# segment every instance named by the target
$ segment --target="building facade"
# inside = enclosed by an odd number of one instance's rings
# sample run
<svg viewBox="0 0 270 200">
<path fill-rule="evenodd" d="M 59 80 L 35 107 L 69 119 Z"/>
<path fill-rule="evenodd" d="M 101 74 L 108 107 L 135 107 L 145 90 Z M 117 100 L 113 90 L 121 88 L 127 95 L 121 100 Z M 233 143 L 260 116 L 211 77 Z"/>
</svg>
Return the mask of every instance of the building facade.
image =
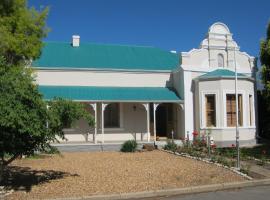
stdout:
<svg viewBox="0 0 270 200">
<path fill-rule="evenodd" d="M 210 132 L 216 144 L 220 146 L 229 146 L 235 143 L 235 128 L 238 114 L 240 145 L 254 145 L 256 141 L 256 66 L 255 58 L 240 50 L 228 28 L 225 24 L 219 22 L 212 25 L 209 29 L 205 39 L 201 43 L 200 47 L 187 52 L 171 52 L 152 47 L 116 45 L 106 45 L 81 43 L 79 36 L 73 36 L 72 43 L 46 43 L 43 49 L 41 57 L 31 64 L 36 69 L 37 81 L 40 90 L 46 100 L 51 100 L 55 97 L 61 97 L 84 103 L 87 109 L 95 117 L 96 127 L 90 128 L 84 120 L 79 120 L 73 128 L 67 127 L 65 130 L 67 141 L 75 142 L 82 141 L 90 141 L 96 143 L 123 141 L 130 139 L 135 139 L 139 141 L 155 141 L 173 137 L 177 139 L 192 138 L 194 130 L 203 134 Z M 237 80 L 238 98 L 235 98 L 235 67 L 237 71 Z M 238 112 L 236 112 L 236 103 L 238 99 Z"/>
</svg>

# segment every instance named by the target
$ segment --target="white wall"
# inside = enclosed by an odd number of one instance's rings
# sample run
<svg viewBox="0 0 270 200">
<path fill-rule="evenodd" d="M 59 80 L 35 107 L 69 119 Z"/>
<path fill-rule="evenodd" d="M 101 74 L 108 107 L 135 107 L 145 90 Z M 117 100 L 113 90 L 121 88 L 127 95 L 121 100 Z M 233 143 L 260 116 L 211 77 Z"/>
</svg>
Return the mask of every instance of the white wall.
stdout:
<svg viewBox="0 0 270 200">
<path fill-rule="evenodd" d="M 196 125 L 196 130 L 199 130 L 203 132 L 208 129 L 206 126 L 205 103 L 205 94 L 216 94 L 216 127 L 211 127 L 211 134 L 213 137 L 215 142 L 222 146 L 229 146 L 235 142 L 235 127 L 227 127 L 226 104 L 226 94 L 234 94 L 235 90 L 234 79 L 222 79 L 220 80 L 212 80 L 196 82 L 195 93 L 199 96 L 199 100 L 195 103 L 197 103 L 195 115 Z M 238 93 L 242 94 L 243 116 L 243 125 L 239 129 L 240 139 L 243 145 L 254 145 L 255 143 L 256 132 L 254 108 L 254 103 L 252 108 L 253 112 L 252 116 L 253 122 L 251 125 L 249 122 L 250 113 L 249 102 L 249 95 L 252 95 L 254 102 L 254 82 L 250 80 L 244 79 L 239 79 L 238 82 Z"/>
<path fill-rule="evenodd" d="M 147 141 L 147 117 L 145 108 L 142 104 L 134 103 L 121 103 L 120 108 L 120 128 L 104 128 L 104 135 L 105 141 L 121 141 L 131 139 L 135 139 L 139 141 L 142 140 Z M 69 129 L 65 129 L 65 136 L 69 142 L 83 142 L 87 140 L 92 142 L 93 140 L 94 129 L 89 127 L 86 122 L 86 121 L 81 119 L 77 122 L 73 128 Z M 100 143 L 102 141 L 101 130 L 101 105 L 102 104 L 98 103 L 97 116 L 97 124 L 98 132 L 97 139 Z M 93 117 L 94 113 L 93 109 L 88 109 Z M 133 106 L 136 106 L 136 111 L 134 111 Z"/>
<path fill-rule="evenodd" d="M 229 80 L 201 82 L 197 89 L 193 81 L 199 76 L 214 70 L 219 69 L 218 66 L 218 54 L 222 54 L 224 57 L 224 67 L 221 69 L 228 69 L 233 71 L 236 63 L 238 73 L 244 73 L 248 76 L 253 76 L 253 72 L 256 66 L 254 61 L 254 57 L 250 56 L 246 53 L 240 51 L 240 48 L 233 39 L 229 29 L 225 24 L 217 22 L 211 26 L 205 38 L 198 49 L 193 49 L 188 52 L 182 52 L 182 64 L 181 64 L 183 80 L 180 87 L 184 86 L 185 116 L 185 135 L 188 131 L 190 134 L 195 130 L 199 130 L 203 128 L 201 115 L 204 115 L 201 103 L 201 96 L 203 92 L 216 92 L 219 100 L 217 107 L 218 112 L 217 123 L 219 130 L 227 130 L 224 124 L 224 106 L 225 105 L 223 91 L 227 91 L 234 90 L 234 80 Z M 254 95 L 254 83 L 247 80 L 240 80 L 238 86 L 240 91 L 241 89 L 245 95 L 245 102 L 249 93 Z M 249 126 L 244 126 L 249 130 L 246 138 L 254 138 L 255 132 L 255 126 L 249 127 Z M 245 125 L 247 124 L 248 117 L 245 115 Z M 179 85 L 179 82 L 174 80 L 174 85 Z M 246 102 L 244 110 L 247 110 L 247 104 Z M 245 135 L 243 135 L 242 140 L 245 140 Z M 174 79 L 177 74 L 174 74 Z M 224 137 L 225 140 L 229 139 Z"/>
<path fill-rule="evenodd" d="M 63 86 L 67 85 L 80 86 L 97 86 L 128 87 L 160 87 L 171 86 L 170 79 L 171 74 L 168 72 L 130 72 L 96 71 L 73 71 L 61 70 L 63 71 L 55 70 L 37 70 L 36 73 L 37 77 L 36 78 L 37 83 L 41 85 L 56 85 Z"/>
<path fill-rule="evenodd" d="M 224 68 L 234 70 L 235 64 L 235 57 L 236 59 L 236 63 L 239 73 L 246 73 L 251 74 L 254 67 L 255 67 L 255 62 L 254 64 L 255 58 L 252 56 L 250 56 L 246 53 L 240 51 L 240 47 L 238 45 L 233 39 L 229 29 L 225 24 L 219 22 L 214 24 L 210 27 L 208 32 L 205 38 L 198 49 L 193 49 L 188 52 L 182 52 L 182 66 L 184 70 L 194 71 L 207 72 L 214 70 L 218 68 L 218 54 L 222 54 L 224 57 Z"/>
</svg>

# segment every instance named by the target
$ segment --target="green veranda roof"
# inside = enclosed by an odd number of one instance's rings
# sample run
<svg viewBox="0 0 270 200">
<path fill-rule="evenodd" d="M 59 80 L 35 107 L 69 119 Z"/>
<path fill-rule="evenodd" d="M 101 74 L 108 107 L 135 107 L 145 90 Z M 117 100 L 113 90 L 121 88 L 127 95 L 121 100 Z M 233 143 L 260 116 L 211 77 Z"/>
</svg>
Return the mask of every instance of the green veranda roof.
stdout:
<svg viewBox="0 0 270 200">
<path fill-rule="evenodd" d="M 212 71 L 198 77 L 198 79 L 202 79 L 215 78 L 234 78 L 235 76 L 235 72 L 227 69 L 219 69 Z M 237 73 L 238 78 L 250 78 L 244 74 L 240 73 Z"/>
<path fill-rule="evenodd" d="M 160 87 L 104 87 L 82 86 L 43 86 L 39 85 L 39 91 L 44 95 L 44 99 L 49 100 L 53 99 L 55 97 L 59 97 L 72 100 L 83 101 L 105 101 L 110 102 L 108 101 L 127 102 L 137 101 L 144 102 L 181 102 L 181 100 L 174 91 L 168 88 Z"/>
<path fill-rule="evenodd" d="M 42 53 L 39 59 L 33 61 L 32 66 L 38 68 L 75 69 L 108 69 L 113 70 L 117 69 L 128 70 L 168 70 L 170 71 L 177 68 L 180 64 L 180 60 L 181 56 L 178 54 L 163 50 L 158 48 L 152 47 L 138 46 L 116 45 L 95 44 L 87 43 L 81 43 L 79 47 L 73 47 L 70 43 L 58 42 L 45 42 L 42 51 Z"/>
</svg>

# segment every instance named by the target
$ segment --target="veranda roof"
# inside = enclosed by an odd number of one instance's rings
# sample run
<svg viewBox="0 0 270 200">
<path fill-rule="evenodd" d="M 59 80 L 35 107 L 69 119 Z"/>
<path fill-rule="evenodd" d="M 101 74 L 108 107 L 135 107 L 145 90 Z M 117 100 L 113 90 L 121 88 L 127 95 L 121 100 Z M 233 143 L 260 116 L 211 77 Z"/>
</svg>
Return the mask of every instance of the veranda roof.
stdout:
<svg viewBox="0 0 270 200">
<path fill-rule="evenodd" d="M 45 100 L 51 100 L 56 97 L 59 97 L 72 100 L 81 101 L 104 102 L 182 102 L 182 100 L 176 93 L 176 92 L 169 88 L 163 87 L 106 87 L 84 86 L 48 86 L 40 85 L 39 90 L 43 95 Z"/>
</svg>

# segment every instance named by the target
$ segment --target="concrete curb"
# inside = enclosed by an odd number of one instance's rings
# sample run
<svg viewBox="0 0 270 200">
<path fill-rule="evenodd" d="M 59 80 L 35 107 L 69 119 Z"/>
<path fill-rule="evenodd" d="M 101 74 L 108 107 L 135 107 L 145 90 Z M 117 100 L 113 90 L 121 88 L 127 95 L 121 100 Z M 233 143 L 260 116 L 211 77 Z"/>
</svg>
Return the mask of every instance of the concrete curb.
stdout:
<svg viewBox="0 0 270 200">
<path fill-rule="evenodd" d="M 116 200 L 121 199 L 125 200 L 130 199 L 136 199 L 143 198 L 168 196 L 179 195 L 184 195 L 200 193 L 209 192 L 219 191 L 221 190 L 238 189 L 248 187 L 261 186 L 270 185 L 270 179 L 264 179 L 260 180 L 257 180 L 238 182 L 229 183 L 217 184 L 198 186 L 182 188 L 170 189 L 164 190 L 148 191 L 144 192 L 128 193 L 119 194 L 105 195 L 83 196 L 85 197 L 64 198 L 60 198 L 52 199 L 49 200 Z"/>
</svg>

